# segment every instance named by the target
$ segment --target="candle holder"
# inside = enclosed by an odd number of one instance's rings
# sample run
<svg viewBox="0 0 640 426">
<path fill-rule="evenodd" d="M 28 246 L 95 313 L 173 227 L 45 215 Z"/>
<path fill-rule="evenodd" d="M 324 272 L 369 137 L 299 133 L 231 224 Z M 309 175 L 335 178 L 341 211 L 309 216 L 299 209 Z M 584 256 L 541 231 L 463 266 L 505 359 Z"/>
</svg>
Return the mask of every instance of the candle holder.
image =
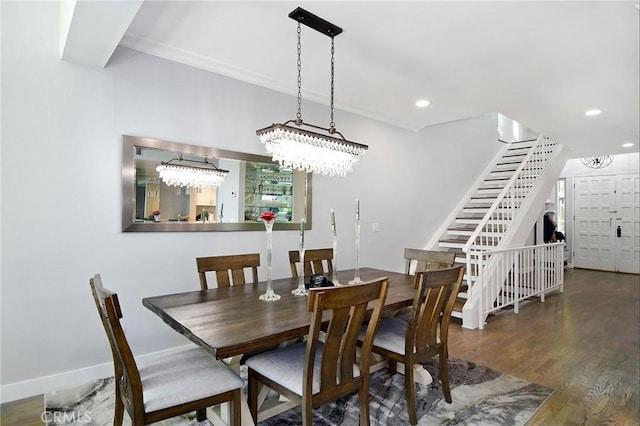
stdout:
<svg viewBox="0 0 640 426">
<path fill-rule="evenodd" d="M 273 217 L 268 220 L 265 216 L 263 219 L 265 225 L 267 240 L 267 289 L 266 293 L 260 296 L 259 299 L 265 301 L 275 301 L 280 300 L 281 296 L 275 293 L 272 288 L 272 236 L 273 226 L 275 222 L 275 216 L 272 212 Z"/>
<path fill-rule="evenodd" d="M 355 255 L 356 259 L 355 270 L 355 275 L 353 280 L 349 281 L 349 284 L 358 284 L 363 282 L 360 278 L 359 265 L 360 240 L 360 221 L 356 219 L 355 224 L 355 238 L 356 250 Z"/>
<path fill-rule="evenodd" d="M 338 280 L 337 271 L 338 273 L 337 254 L 337 243 L 338 239 L 336 234 L 332 235 L 333 258 L 333 269 L 331 281 L 335 286 L 339 286 L 341 285 Z"/>
<path fill-rule="evenodd" d="M 296 296 L 304 296 L 308 295 L 309 291 L 305 288 L 304 277 L 304 260 L 305 248 L 301 243 L 299 250 L 300 261 L 301 267 L 301 272 L 299 275 L 298 283 L 298 287 L 290 292 Z"/>
</svg>

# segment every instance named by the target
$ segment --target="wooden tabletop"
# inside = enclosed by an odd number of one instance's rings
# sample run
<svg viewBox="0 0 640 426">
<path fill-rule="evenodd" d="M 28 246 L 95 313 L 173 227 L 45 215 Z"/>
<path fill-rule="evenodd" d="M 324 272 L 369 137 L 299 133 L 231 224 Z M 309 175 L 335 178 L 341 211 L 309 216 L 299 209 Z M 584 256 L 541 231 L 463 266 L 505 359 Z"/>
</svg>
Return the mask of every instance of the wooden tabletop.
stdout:
<svg viewBox="0 0 640 426">
<path fill-rule="evenodd" d="M 242 354 L 269 347 L 307 334 L 309 329 L 311 314 L 308 309 L 308 296 L 293 296 L 290 291 L 297 287 L 298 279 L 286 278 L 273 281 L 272 286 L 275 292 L 281 296 L 280 300 L 273 302 L 260 301 L 258 297 L 266 291 L 266 281 L 256 285 L 250 284 L 144 298 L 143 305 L 161 317 L 168 325 L 208 351 L 218 359 Z M 390 309 L 411 305 L 414 293 L 413 276 L 369 268 L 360 268 L 361 281 L 369 281 L 388 276 L 389 288 L 385 306 Z M 354 277 L 354 269 L 337 273 L 340 283 L 346 283 Z"/>
</svg>

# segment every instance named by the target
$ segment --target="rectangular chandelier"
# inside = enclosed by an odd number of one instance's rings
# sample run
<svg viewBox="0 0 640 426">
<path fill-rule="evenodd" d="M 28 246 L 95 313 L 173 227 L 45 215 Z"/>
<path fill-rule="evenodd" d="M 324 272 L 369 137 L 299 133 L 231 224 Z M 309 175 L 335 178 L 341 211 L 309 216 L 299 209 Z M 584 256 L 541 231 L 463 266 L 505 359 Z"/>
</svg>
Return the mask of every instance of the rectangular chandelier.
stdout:
<svg viewBox="0 0 640 426">
<path fill-rule="evenodd" d="M 229 170 L 220 169 L 208 161 L 206 157 L 204 161 L 190 160 L 184 159 L 181 154 L 178 158 L 174 158 L 166 162 L 162 162 L 156 168 L 160 178 L 163 182 L 169 186 L 184 187 L 218 187 L 223 181 L 229 173 Z M 204 166 L 194 166 L 182 164 L 184 161 L 195 163 L 204 164 Z M 172 162 L 177 161 L 177 163 Z"/>
<path fill-rule="evenodd" d="M 270 126 L 256 131 L 257 136 L 272 156 L 273 160 L 278 162 L 282 167 L 294 168 L 300 171 L 317 173 L 332 176 L 344 176 L 352 171 L 355 166 L 368 149 L 367 145 L 360 144 L 346 140 L 342 134 L 336 130 L 334 120 L 334 37 L 342 32 L 341 28 L 301 8 L 297 8 L 288 15 L 297 22 L 298 48 L 298 59 L 297 63 L 298 75 L 298 111 L 294 120 L 290 120 L 282 124 L 274 124 Z M 326 128 L 306 123 L 302 120 L 301 105 L 301 23 L 331 38 L 331 84 L 330 127 Z M 325 134 L 303 129 L 302 126 L 326 132 Z"/>
</svg>

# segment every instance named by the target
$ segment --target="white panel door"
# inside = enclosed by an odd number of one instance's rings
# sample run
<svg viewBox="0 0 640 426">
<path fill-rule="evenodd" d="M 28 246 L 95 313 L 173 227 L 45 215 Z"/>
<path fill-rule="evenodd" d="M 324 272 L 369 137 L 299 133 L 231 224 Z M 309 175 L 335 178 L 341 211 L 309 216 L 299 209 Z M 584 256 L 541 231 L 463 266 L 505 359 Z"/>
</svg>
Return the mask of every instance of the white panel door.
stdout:
<svg viewBox="0 0 640 426">
<path fill-rule="evenodd" d="M 616 270 L 629 273 L 640 273 L 640 175 L 637 174 L 633 175 L 621 175 L 617 177 L 616 194 L 616 206 L 617 212 L 615 217 L 616 235 Z"/>
<path fill-rule="evenodd" d="M 575 209 L 574 232 L 574 267 L 633 273 L 640 273 L 640 174 L 632 175 L 576 177 L 574 183 L 574 203 Z"/>
<path fill-rule="evenodd" d="M 593 176 L 591 177 L 576 177 L 574 182 L 575 186 L 574 193 L 575 222 L 574 231 L 574 267 L 615 271 L 615 263 L 613 217 L 615 198 L 615 176 Z"/>
</svg>

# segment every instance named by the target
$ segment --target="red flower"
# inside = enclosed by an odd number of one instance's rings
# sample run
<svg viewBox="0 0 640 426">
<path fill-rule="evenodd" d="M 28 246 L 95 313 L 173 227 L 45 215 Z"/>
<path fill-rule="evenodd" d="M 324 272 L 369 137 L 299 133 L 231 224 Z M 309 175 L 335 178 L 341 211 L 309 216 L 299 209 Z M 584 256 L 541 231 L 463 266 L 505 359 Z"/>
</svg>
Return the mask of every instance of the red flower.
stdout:
<svg viewBox="0 0 640 426">
<path fill-rule="evenodd" d="M 264 220 L 265 221 L 270 221 L 276 218 L 276 214 L 270 211 L 266 211 L 260 215 L 260 218 Z"/>
<path fill-rule="evenodd" d="M 152 215 L 156 215 L 157 216 L 161 215 L 161 212 L 158 210 L 156 210 L 152 212 Z"/>
</svg>

